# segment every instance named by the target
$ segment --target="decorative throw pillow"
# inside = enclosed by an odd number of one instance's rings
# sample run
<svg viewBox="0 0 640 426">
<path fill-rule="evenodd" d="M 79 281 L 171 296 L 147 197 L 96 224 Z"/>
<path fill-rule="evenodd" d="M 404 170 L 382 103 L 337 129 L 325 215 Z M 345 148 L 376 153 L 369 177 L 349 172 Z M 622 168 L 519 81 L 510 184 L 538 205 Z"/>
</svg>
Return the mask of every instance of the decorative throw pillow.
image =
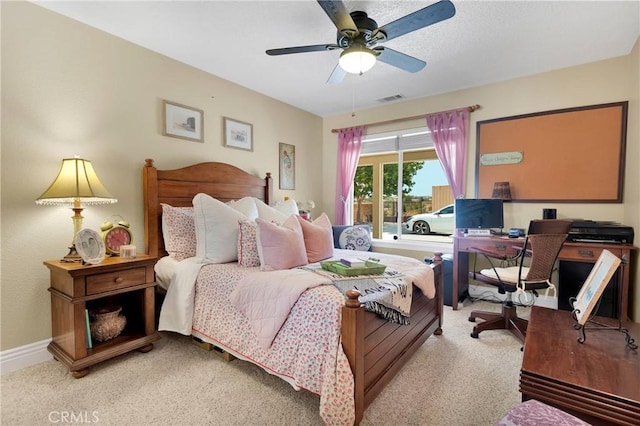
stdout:
<svg viewBox="0 0 640 426">
<path fill-rule="evenodd" d="M 285 221 L 292 215 L 297 215 L 298 213 L 297 205 L 295 201 L 291 199 L 273 206 L 266 205 L 262 200 L 256 198 L 255 203 L 257 207 L 258 217 L 269 222 L 276 222 L 281 224 Z"/>
<path fill-rule="evenodd" d="M 288 218 L 291 215 L 298 215 L 299 211 L 297 203 L 294 199 L 288 199 L 281 202 L 277 202 L 273 207 L 278 211 L 287 215 Z"/>
<path fill-rule="evenodd" d="M 333 227 L 334 247 L 337 248 L 364 251 L 372 251 L 372 243 L 370 235 L 370 229 L 368 225 L 356 225 L 352 226 L 340 225 L 334 225 Z"/>
<path fill-rule="evenodd" d="M 195 215 L 196 243 L 196 256 L 213 263 L 225 263 L 237 260 L 238 250 L 237 246 L 239 229 L 238 221 L 248 219 L 244 214 L 228 205 L 206 194 L 200 193 L 193 198 L 193 203 Z"/>
<path fill-rule="evenodd" d="M 176 207 L 162 203 L 162 229 L 165 249 L 171 257 L 179 261 L 187 258 L 196 256 L 196 239 L 194 211 L 193 207 Z"/>
<path fill-rule="evenodd" d="M 236 210 L 241 212 L 246 216 L 248 220 L 253 221 L 258 217 L 258 210 L 255 202 L 256 198 L 252 197 L 245 197 L 241 199 L 228 202 L 227 204 Z"/>
<path fill-rule="evenodd" d="M 327 214 L 323 213 L 316 219 L 312 223 L 296 215 L 302 229 L 308 262 L 313 263 L 329 258 L 333 255 L 333 241 L 332 226 Z"/>
<path fill-rule="evenodd" d="M 302 230 L 300 225 L 295 215 L 291 215 L 281 226 L 267 221 L 260 218 L 256 219 L 257 229 L 257 243 L 261 266 L 262 270 L 269 271 L 287 269 L 307 264 L 307 257 Z"/>
<path fill-rule="evenodd" d="M 244 267 L 255 267 L 260 266 L 260 260 L 257 243 L 257 225 L 255 221 L 241 220 L 239 223 L 238 246 L 238 265 Z"/>
</svg>

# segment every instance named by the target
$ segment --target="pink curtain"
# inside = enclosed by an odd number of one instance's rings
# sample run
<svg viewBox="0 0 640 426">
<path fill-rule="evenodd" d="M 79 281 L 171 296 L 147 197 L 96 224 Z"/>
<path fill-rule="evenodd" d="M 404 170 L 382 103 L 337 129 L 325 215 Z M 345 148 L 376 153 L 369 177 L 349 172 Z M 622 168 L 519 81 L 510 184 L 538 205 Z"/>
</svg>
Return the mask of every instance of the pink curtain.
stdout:
<svg viewBox="0 0 640 426">
<path fill-rule="evenodd" d="M 466 108 L 462 110 L 443 112 L 427 115 L 427 124 L 433 136 L 436 152 L 444 170 L 450 186 L 453 192 L 454 198 L 460 198 L 464 197 L 466 180 L 467 156 L 467 131 L 469 112 Z"/>
<path fill-rule="evenodd" d="M 365 130 L 365 126 L 343 129 L 339 130 L 338 141 L 337 175 L 336 182 L 335 215 L 335 225 L 344 225 L 350 223 L 350 219 L 347 215 L 348 211 L 347 206 L 350 196 L 361 149 L 361 143 Z"/>
</svg>

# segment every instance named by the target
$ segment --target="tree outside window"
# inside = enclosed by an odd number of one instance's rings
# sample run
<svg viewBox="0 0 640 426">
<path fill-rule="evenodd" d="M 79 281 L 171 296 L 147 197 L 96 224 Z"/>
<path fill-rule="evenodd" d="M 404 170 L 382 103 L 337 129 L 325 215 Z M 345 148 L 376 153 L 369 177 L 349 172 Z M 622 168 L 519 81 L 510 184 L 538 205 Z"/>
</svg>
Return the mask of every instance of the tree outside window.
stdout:
<svg viewBox="0 0 640 426">
<path fill-rule="evenodd" d="M 429 239 L 430 235 L 405 235 L 412 232 L 405 229 L 402 225 L 409 216 L 430 212 L 453 202 L 450 187 L 440 184 L 447 181 L 434 150 L 424 150 L 418 152 L 404 153 L 405 160 L 402 169 L 402 196 L 398 199 L 398 153 L 362 156 L 355 174 L 353 190 L 353 221 L 357 224 L 371 224 L 375 238 L 390 239 Z M 425 181 L 424 175 L 430 175 L 428 180 L 438 183 L 430 187 Z M 429 163 L 440 167 L 425 167 Z M 397 215 L 402 210 L 402 216 Z M 381 196 L 376 193 L 382 191 Z M 375 184 L 377 179 L 380 184 Z M 375 190 L 380 185 L 380 190 Z"/>
</svg>

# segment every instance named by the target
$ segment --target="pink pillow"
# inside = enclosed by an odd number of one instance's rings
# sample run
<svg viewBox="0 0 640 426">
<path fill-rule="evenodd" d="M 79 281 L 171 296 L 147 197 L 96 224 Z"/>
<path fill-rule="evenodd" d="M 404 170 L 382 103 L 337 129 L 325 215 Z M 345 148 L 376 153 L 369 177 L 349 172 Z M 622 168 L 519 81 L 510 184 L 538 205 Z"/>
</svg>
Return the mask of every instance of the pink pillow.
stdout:
<svg viewBox="0 0 640 426">
<path fill-rule="evenodd" d="M 309 263 L 315 263 L 333 256 L 333 239 L 332 226 L 327 214 L 323 213 L 316 219 L 312 223 L 298 216 L 296 216 L 302 228 L 307 257 Z"/>
<path fill-rule="evenodd" d="M 194 211 L 193 207 L 176 207 L 162 203 L 162 227 L 165 249 L 171 257 L 179 261 L 196 255 L 196 237 Z"/>
<path fill-rule="evenodd" d="M 260 259 L 261 269 L 265 271 L 269 271 L 287 269 L 308 264 L 302 229 L 295 215 L 291 215 L 281 226 L 267 221 L 260 218 L 256 218 L 257 230 L 257 241 L 258 251 Z"/>
<path fill-rule="evenodd" d="M 257 243 L 257 225 L 254 221 L 240 220 L 239 223 L 238 246 L 238 265 L 244 267 L 255 267 L 260 266 L 260 260 Z"/>
</svg>

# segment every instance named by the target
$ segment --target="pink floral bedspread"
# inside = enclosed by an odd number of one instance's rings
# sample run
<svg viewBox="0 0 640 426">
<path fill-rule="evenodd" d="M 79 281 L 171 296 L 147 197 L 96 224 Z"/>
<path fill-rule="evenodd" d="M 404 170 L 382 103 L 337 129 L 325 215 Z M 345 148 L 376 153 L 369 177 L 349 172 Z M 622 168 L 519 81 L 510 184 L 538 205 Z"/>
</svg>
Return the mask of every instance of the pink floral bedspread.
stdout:
<svg viewBox="0 0 640 426">
<path fill-rule="evenodd" d="M 331 285 L 321 285 L 307 290 L 302 293 L 270 346 L 266 348 L 261 344 L 248 318 L 231 303 L 230 296 L 236 286 L 244 277 L 259 270 L 259 268 L 242 268 L 235 263 L 203 265 L 195 283 L 195 292 L 192 325 L 193 333 L 281 377 L 298 389 L 302 388 L 320 395 L 320 415 L 327 425 L 353 425 L 355 418 L 354 389 L 353 375 L 341 344 L 341 317 L 344 298 L 338 289 Z M 415 259 L 379 253 L 359 253 L 360 256 L 376 255 L 386 265 L 402 272 L 431 299 L 435 294 L 434 276 L 432 268 Z M 340 257 L 356 255 L 352 252 L 336 250 L 334 256 Z M 176 304 L 173 310 L 188 309 L 189 297 L 182 297 L 188 305 Z M 163 328 L 180 332 L 180 326 Z M 189 286 L 182 284 L 184 293 L 189 294 Z"/>
<path fill-rule="evenodd" d="M 203 265 L 196 283 L 196 291 L 193 330 L 214 343 L 218 343 L 272 373 L 277 374 L 296 386 L 320 395 L 320 414 L 325 423 L 331 425 L 354 424 L 354 392 L 353 375 L 341 345 L 341 315 L 344 298 L 336 288 L 330 285 L 324 285 L 307 290 L 300 297 L 270 347 L 266 349 L 261 346 L 248 319 L 231 304 L 229 297 L 236 284 L 250 272 L 255 272 L 259 268 L 243 268 L 233 264 Z"/>
</svg>

